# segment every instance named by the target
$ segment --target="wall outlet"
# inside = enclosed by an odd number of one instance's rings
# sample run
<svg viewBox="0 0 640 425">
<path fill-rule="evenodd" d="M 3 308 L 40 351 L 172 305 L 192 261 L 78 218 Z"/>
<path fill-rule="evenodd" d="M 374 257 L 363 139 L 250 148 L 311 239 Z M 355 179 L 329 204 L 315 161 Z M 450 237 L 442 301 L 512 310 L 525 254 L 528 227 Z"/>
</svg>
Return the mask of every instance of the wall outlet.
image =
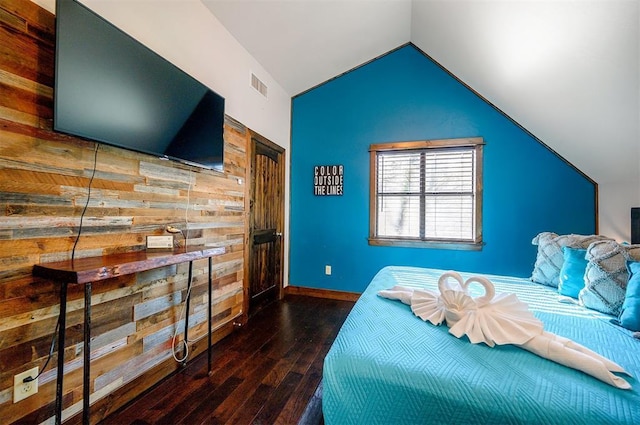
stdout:
<svg viewBox="0 0 640 425">
<path fill-rule="evenodd" d="M 38 378 L 35 377 L 38 375 L 39 367 L 35 367 L 31 369 L 21 373 L 14 376 L 14 389 L 13 402 L 16 403 L 38 392 Z M 24 379 L 29 377 L 33 378 L 33 381 L 25 382 L 24 383 Z"/>
<path fill-rule="evenodd" d="M 159 248 L 173 248 L 173 236 L 147 236 L 147 242 L 146 244 L 148 249 Z"/>
<path fill-rule="evenodd" d="M 325 268 L 325 274 L 327 275 L 331 275 L 332 271 L 332 267 L 330 265 L 326 265 Z"/>
</svg>

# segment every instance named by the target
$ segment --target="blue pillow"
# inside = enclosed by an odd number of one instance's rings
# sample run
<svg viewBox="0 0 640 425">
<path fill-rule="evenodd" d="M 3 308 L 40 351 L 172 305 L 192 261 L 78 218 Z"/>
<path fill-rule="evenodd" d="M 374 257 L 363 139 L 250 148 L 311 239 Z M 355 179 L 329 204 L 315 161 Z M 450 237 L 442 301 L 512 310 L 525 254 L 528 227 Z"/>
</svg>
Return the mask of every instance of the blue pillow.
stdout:
<svg viewBox="0 0 640 425">
<path fill-rule="evenodd" d="M 584 275 L 588 262 L 585 258 L 586 253 L 586 249 L 573 248 L 565 246 L 563 247 L 564 261 L 560 272 L 559 279 L 558 292 L 562 295 L 568 296 L 573 298 L 577 298 L 581 290 L 585 287 Z"/>
<path fill-rule="evenodd" d="M 627 265 L 630 275 L 626 290 L 625 297 L 619 317 L 620 324 L 624 327 L 633 331 L 640 331 L 640 262 L 628 262 Z"/>
</svg>

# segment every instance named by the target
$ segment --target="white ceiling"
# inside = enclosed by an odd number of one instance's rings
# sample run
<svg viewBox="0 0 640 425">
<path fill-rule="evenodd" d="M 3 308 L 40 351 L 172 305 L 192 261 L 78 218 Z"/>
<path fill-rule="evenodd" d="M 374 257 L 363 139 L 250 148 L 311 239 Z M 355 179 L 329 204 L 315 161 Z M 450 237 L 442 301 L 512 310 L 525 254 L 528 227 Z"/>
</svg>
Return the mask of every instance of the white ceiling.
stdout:
<svg viewBox="0 0 640 425">
<path fill-rule="evenodd" d="M 408 42 L 413 43 L 597 182 L 640 181 L 640 0 L 277 0 L 201 0 L 227 29 L 288 93 L 294 96 Z"/>
<path fill-rule="evenodd" d="M 205 5 L 232 34 L 290 94 L 295 95 L 395 48 L 411 40 L 411 0 L 220 0 L 202 0 Z"/>
</svg>

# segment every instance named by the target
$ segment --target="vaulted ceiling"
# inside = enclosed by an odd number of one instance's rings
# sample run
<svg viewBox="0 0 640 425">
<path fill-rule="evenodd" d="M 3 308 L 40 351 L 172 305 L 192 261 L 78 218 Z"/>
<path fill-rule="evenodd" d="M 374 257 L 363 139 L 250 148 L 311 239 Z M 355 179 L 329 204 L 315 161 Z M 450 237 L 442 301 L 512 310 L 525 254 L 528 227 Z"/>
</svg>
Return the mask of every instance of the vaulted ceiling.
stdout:
<svg viewBox="0 0 640 425">
<path fill-rule="evenodd" d="M 272 0 L 202 0 L 209 10 L 292 97 L 321 83 L 410 41 L 597 182 L 640 181 L 640 0 Z"/>
</svg>

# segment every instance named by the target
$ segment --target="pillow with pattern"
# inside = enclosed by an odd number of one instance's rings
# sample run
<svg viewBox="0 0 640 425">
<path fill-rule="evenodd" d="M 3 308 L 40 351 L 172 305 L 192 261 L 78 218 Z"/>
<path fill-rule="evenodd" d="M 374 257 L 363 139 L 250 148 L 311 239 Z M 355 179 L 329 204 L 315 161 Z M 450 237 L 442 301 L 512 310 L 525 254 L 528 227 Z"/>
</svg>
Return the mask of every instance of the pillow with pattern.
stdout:
<svg viewBox="0 0 640 425">
<path fill-rule="evenodd" d="M 535 237 L 532 241 L 533 244 L 538 246 L 537 255 L 531 278 L 532 281 L 549 286 L 557 288 L 559 284 L 559 277 L 564 261 L 564 254 L 562 248 L 566 246 L 573 248 L 586 249 L 592 242 L 600 240 L 609 240 L 611 239 L 600 235 L 579 235 L 575 234 L 563 235 L 558 235 L 552 232 L 542 232 Z"/>
<path fill-rule="evenodd" d="M 604 313 L 619 316 L 622 307 L 629 279 L 629 272 L 627 266 L 627 261 L 640 261 L 640 245 L 632 245 L 620 244 L 612 240 L 603 240 L 590 243 L 585 257 L 588 261 L 584 276 L 585 286 L 580 292 L 579 299 L 584 306 Z"/>
</svg>

